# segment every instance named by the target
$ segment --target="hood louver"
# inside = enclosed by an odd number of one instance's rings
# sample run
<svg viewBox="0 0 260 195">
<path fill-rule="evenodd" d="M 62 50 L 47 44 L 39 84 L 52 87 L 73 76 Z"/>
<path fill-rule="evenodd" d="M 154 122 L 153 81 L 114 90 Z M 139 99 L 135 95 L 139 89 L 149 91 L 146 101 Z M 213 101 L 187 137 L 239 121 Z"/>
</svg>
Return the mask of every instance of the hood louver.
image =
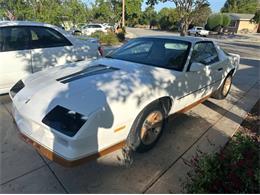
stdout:
<svg viewBox="0 0 260 195">
<path fill-rule="evenodd" d="M 95 66 L 91 66 L 85 69 L 80 71 L 63 77 L 56 79 L 58 81 L 64 84 L 77 80 L 83 78 L 96 75 L 99 74 L 103 74 L 114 71 L 119 70 L 118 68 L 110 67 L 103 65 L 97 65 Z"/>
</svg>

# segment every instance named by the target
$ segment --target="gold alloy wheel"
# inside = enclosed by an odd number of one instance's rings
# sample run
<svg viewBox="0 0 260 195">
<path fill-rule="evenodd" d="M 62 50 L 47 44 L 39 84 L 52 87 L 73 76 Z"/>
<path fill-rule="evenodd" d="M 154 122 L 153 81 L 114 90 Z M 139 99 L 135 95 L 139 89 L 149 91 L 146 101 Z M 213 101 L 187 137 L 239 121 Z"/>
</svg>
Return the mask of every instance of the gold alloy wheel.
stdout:
<svg viewBox="0 0 260 195">
<path fill-rule="evenodd" d="M 230 89 L 231 85 L 231 76 L 228 76 L 225 81 L 223 89 L 223 94 L 225 97 L 228 93 Z"/>
<path fill-rule="evenodd" d="M 148 145 L 152 143 L 156 140 L 162 129 L 162 124 L 163 116 L 161 112 L 159 111 L 154 111 L 148 115 L 144 121 L 144 122 L 141 129 L 141 140 L 144 145 Z"/>
</svg>

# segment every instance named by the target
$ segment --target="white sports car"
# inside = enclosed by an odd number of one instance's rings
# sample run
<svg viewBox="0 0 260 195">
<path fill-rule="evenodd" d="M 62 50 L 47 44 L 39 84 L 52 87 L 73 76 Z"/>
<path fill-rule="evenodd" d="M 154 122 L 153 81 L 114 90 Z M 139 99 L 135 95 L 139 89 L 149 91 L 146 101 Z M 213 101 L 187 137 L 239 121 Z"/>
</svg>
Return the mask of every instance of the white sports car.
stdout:
<svg viewBox="0 0 260 195">
<path fill-rule="evenodd" d="M 54 68 L 36 73 L 16 83 L 10 91 L 10 96 L 13 102 L 13 116 L 25 140 L 33 145 L 41 153 L 50 159 L 68 166 L 78 164 L 86 160 L 98 157 L 126 145 L 134 150 L 143 152 L 153 147 L 158 140 L 162 132 L 165 120 L 169 114 L 185 111 L 211 96 L 220 99 L 225 98 L 230 90 L 232 78 L 238 68 L 240 57 L 235 54 L 228 54 L 213 42 L 205 39 L 192 37 L 146 37 L 133 39 L 110 55 L 105 58 L 87 63 L 83 62 Z"/>
</svg>

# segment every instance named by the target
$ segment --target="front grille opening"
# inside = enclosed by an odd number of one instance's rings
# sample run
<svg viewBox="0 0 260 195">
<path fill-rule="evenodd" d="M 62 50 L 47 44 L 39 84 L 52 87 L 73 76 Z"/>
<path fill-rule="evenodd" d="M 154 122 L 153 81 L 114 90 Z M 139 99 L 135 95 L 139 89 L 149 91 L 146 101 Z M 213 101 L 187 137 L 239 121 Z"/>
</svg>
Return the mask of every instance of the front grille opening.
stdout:
<svg viewBox="0 0 260 195">
<path fill-rule="evenodd" d="M 71 137 L 75 135 L 84 124 L 87 120 L 87 118 L 83 115 L 74 111 L 68 109 L 58 105 L 53 109 L 43 118 L 42 122 L 46 125 L 66 135 Z"/>
</svg>

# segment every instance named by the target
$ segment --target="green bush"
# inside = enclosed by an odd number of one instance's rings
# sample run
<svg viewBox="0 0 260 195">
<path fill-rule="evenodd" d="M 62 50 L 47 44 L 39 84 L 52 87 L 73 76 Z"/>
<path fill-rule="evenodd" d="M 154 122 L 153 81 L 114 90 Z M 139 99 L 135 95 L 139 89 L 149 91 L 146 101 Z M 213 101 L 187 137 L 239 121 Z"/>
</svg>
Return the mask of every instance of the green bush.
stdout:
<svg viewBox="0 0 260 195">
<path fill-rule="evenodd" d="M 219 14 L 213 14 L 209 17 L 207 21 L 207 25 L 206 25 L 208 29 L 213 30 L 215 30 L 221 27 L 227 27 L 230 23 L 231 20 L 229 16 L 225 14 L 217 13 Z"/>
<path fill-rule="evenodd" d="M 120 32 L 116 34 L 119 41 L 122 42 L 125 40 L 125 33 L 124 32 Z"/>
<path fill-rule="evenodd" d="M 238 133 L 234 137 L 229 143 L 226 148 L 222 149 L 219 153 L 207 155 L 205 154 L 200 157 L 194 157 L 191 161 L 186 163 L 194 169 L 188 173 L 189 178 L 187 182 L 184 184 L 185 188 L 188 193 L 259 193 L 260 179 L 259 154 L 259 143 L 256 136 L 254 137 Z"/>
<path fill-rule="evenodd" d="M 218 26 L 221 26 L 222 22 L 223 24 L 223 19 L 222 14 L 212 14 L 208 19 L 207 21 L 207 25 L 210 30 L 212 30 Z"/>
<path fill-rule="evenodd" d="M 93 33 L 89 36 L 99 39 L 100 43 L 101 41 L 101 44 L 110 45 L 114 45 L 119 43 L 117 36 L 114 32 L 109 32 L 105 33 L 100 31 Z"/>
<path fill-rule="evenodd" d="M 227 15 L 225 14 L 224 13 L 222 17 L 223 17 L 222 25 L 223 27 L 227 27 L 230 23 L 231 22 L 231 18 Z"/>
</svg>

